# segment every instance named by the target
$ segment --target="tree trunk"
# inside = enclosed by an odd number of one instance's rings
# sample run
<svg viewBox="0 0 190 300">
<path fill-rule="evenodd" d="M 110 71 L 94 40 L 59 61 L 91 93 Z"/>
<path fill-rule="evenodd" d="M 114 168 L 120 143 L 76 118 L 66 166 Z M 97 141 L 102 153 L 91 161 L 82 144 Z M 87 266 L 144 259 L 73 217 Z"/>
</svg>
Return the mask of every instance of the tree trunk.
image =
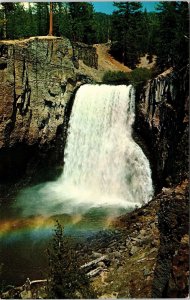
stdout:
<svg viewBox="0 0 190 300">
<path fill-rule="evenodd" d="M 50 19 L 49 24 L 49 36 L 52 36 L 53 34 L 53 4 L 54 3 L 50 2 L 50 17 L 49 21 Z"/>
</svg>

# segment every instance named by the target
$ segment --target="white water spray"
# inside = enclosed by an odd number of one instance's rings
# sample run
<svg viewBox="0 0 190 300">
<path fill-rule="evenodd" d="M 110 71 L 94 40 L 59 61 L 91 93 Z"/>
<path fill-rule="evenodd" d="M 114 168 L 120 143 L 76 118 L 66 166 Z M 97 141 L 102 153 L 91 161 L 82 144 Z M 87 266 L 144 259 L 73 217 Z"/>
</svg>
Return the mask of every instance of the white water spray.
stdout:
<svg viewBox="0 0 190 300">
<path fill-rule="evenodd" d="M 131 206 L 138 205 L 148 201 L 152 195 L 152 185 L 150 167 L 148 161 L 140 147 L 132 140 L 132 125 L 134 121 L 134 91 L 132 86 L 84 85 L 79 90 L 76 96 L 70 120 L 70 125 L 67 145 L 65 153 L 65 167 L 60 182 L 69 189 L 69 194 L 79 199 L 80 202 L 89 203 L 94 206 L 108 205 Z"/>
<path fill-rule="evenodd" d="M 56 182 L 52 182 L 47 184 L 38 190 L 38 214 L 40 210 L 40 201 L 43 212 L 46 207 L 51 206 L 51 214 L 62 213 L 73 213 L 84 212 L 93 207 L 115 207 L 132 208 L 143 204 L 151 199 L 153 192 L 150 167 L 147 159 L 140 147 L 135 143 L 132 137 L 132 125 L 134 121 L 135 112 L 134 103 L 134 90 L 132 86 L 124 86 L 92 85 L 89 84 L 81 86 L 76 95 L 70 119 L 67 141 L 64 158 L 65 162 L 63 174 Z"/>
</svg>

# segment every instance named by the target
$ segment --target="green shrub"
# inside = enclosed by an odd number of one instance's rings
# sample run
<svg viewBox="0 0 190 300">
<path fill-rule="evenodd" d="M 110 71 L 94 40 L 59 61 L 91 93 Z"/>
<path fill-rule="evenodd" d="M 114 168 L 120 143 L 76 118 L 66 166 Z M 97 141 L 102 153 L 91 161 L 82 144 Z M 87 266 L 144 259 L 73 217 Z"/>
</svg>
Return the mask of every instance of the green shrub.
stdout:
<svg viewBox="0 0 190 300">
<path fill-rule="evenodd" d="M 127 73 L 120 71 L 108 71 L 106 72 L 105 72 L 102 79 L 103 83 L 110 84 L 129 84 L 129 81 Z"/>
<path fill-rule="evenodd" d="M 108 71 L 105 73 L 104 74 L 102 79 L 103 83 L 110 84 L 127 84 L 125 85 L 131 84 L 138 90 L 143 87 L 143 86 L 148 80 L 152 78 L 152 71 L 146 68 L 137 68 L 127 73 L 126 72 L 118 71 Z"/>
<path fill-rule="evenodd" d="M 129 79 L 131 84 L 137 89 L 141 88 L 148 80 L 152 78 L 152 71 L 146 68 L 137 68 L 135 69 L 129 73 L 128 74 L 128 79 Z"/>
</svg>

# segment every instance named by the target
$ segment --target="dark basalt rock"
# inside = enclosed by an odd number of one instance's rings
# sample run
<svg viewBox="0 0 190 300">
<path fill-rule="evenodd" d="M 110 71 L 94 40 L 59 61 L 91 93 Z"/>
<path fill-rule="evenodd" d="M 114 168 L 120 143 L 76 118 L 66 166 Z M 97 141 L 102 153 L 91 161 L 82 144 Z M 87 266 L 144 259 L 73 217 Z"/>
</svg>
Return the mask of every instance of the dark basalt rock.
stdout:
<svg viewBox="0 0 190 300">
<path fill-rule="evenodd" d="M 170 298 L 172 290 L 170 281 L 175 280 L 172 275 L 173 267 L 176 263 L 175 253 L 180 249 L 181 245 L 181 241 L 184 235 L 188 233 L 188 222 L 189 218 L 188 207 L 188 186 L 186 181 L 185 187 L 178 190 L 174 190 L 170 195 L 166 195 L 161 198 L 160 207 L 158 214 L 158 226 L 160 234 L 160 246 L 158 254 L 157 263 L 154 274 L 154 278 L 152 292 L 152 298 Z M 175 286 L 176 295 L 181 295 L 178 297 L 186 297 L 188 292 L 188 286 L 187 273 L 183 274 L 184 284 L 183 289 L 180 289 L 180 287 Z M 188 260 L 185 256 L 184 258 L 186 261 L 186 265 L 188 265 Z M 188 245 L 186 245 L 185 251 L 189 252 L 188 251 Z M 185 265 L 184 270 L 187 269 Z M 180 255 L 184 256 L 184 253 Z"/>
<path fill-rule="evenodd" d="M 135 132 L 134 137 L 143 149 L 150 161 L 154 181 L 157 192 L 164 186 L 168 187 L 181 181 L 187 177 L 188 171 L 188 88 L 188 84 L 189 80 L 187 67 L 179 72 L 174 72 L 173 70 L 169 70 L 149 82 L 140 95 L 137 95 L 136 104 L 136 117 L 134 126 Z"/>
</svg>

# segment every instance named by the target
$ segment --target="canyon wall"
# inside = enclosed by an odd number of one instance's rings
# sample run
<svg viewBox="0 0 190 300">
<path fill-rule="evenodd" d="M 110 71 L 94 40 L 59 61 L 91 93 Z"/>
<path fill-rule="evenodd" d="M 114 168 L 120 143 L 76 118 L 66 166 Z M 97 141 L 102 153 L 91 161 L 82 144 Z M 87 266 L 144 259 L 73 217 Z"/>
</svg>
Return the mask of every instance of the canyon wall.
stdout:
<svg viewBox="0 0 190 300">
<path fill-rule="evenodd" d="M 136 112 L 135 131 L 140 140 L 141 145 L 147 153 L 152 167 L 156 193 L 158 193 L 152 201 L 158 201 L 159 206 L 156 215 L 158 220 L 159 238 L 159 244 L 155 267 L 154 266 L 151 293 L 152 298 L 171 298 L 186 297 L 188 293 L 188 255 L 189 251 L 188 240 L 188 221 L 189 217 L 188 210 L 189 201 L 188 188 L 188 146 L 189 120 L 188 116 L 189 100 L 188 89 L 189 85 L 188 70 L 188 66 L 182 69 L 174 72 L 172 69 L 168 70 L 154 79 L 149 81 L 147 85 L 141 93 L 136 99 Z"/>
<path fill-rule="evenodd" d="M 90 79 L 85 74 L 81 74 L 77 67 L 77 60 L 85 58 L 84 63 L 92 67 L 97 65 L 97 57 L 95 49 L 92 46 L 82 45 L 82 50 L 78 50 L 78 45 L 72 46 L 69 40 L 65 38 L 43 37 L 37 37 L 19 41 L 6 41 L 0 42 L 0 167 L 1 180 L 11 180 L 24 174 L 27 167 L 29 172 L 36 163 L 39 158 L 40 164 L 44 158 L 53 157 L 49 160 L 54 164 L 56 159 L 59 163 L 63 156 L 63 144 L 65 120 L 65 112 L 69 110 L 68 105 L 78 87 Z M 80 52 L 79 58 L 75 55 L 76 51 Z M 82 57 L 81 51 L 85 51 L 85 57 Z M 42 156 L 37 158 L 40 152 Z M 32 166 L 29 164 L 33 160 Z"/>
<path fill-rule="evenodd" d="M 149 156 L 152 166 L 153 172 L 158 189 L 164 186 L 168 187 L 181 181 L 185 178 L 187 178 L 188 170 L 188 104 L 189 100 L 188 95 L 188 69 L 187 67 L 178 72 L 174 72 L 171 68 L 154 79 L 149 81 L 147 85 L 142 92 L 136 99 L 136 119 L 134 127 L 137 135 L 141 137 L 149 152 Z"/>
</svg>

